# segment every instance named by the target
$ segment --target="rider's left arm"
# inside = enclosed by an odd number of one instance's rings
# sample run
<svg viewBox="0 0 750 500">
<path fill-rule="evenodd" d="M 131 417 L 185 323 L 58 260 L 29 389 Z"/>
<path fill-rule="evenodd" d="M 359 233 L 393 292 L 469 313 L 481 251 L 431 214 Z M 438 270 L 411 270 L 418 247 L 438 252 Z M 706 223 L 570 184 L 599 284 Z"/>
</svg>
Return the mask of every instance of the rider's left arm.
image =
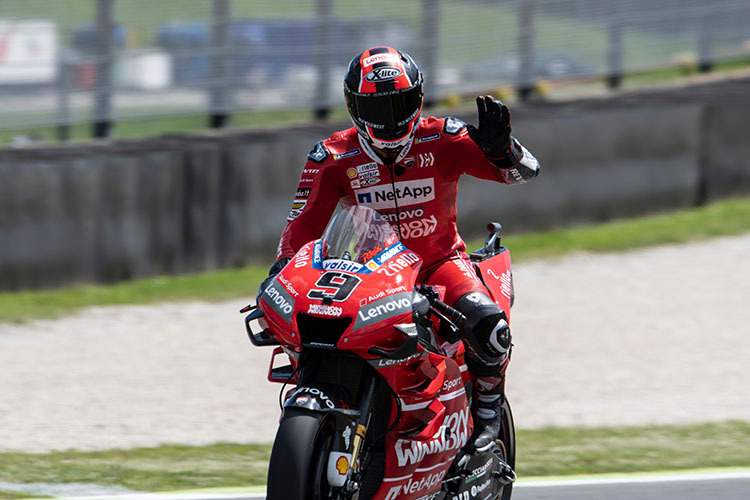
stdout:
<svg viewBox="0 0 750 500">
<path fill-rule="evenodd" d="M 508 184 L 519 184 L 524 183 L 538 175 L 540 170 L 540 165 L 536 159 L 515 137 L 511 136 L 511 128 L 510 123 L 511 115 L 506 105 L 490 96 L 479 96 L 477 102 L 479 123 L 477 128 L 471 125 L 466 125 L 466 132 L 459 139 L 465 149 L 463 158 L 482 155 L 484 161 L 462 161 L 463 172 L 476 177 L 502 182 Z"/>
</svg>

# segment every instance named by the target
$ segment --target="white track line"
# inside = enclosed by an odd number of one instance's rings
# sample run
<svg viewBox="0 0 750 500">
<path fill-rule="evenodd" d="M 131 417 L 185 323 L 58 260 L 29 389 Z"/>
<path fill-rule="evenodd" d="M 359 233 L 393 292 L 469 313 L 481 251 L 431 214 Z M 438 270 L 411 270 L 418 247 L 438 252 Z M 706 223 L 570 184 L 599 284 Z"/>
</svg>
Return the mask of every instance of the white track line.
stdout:
<svg viewBox="0 0 750 500">
<path fill-rule="evenodd" d="M 703 481 L 743 479 L 750 479 L 750 471 L 701 473 L 693 474 L 639 475 L 607 478 L 545 480 L 527 481 L 521 480 L 515 484 L 513 488 L 545 488 L 575 486 L 594 486 L 624 484 L 635 484 Z M 133 494 L 102 496 L 87 496 L 67 497 L 59 500 L 265 500 L 265 492 L 257 493 L 234 493 L 230 494 L 214 493 L 155 493 Z"/>
<path fill-rule="evenodd" d="M 567 486 L 579 486 L 621 484 L 642 484 L 649 483 L 707 481 L 729 479 L 750 479 L 750 471 L 741 471 L 739 472 L 726 472 L 687 474 L 645 475 L 604 478 L 578 479 L 542 480 L 525 482 L 521 480 L 513 487 L 530 488 L 556 487 Z"/>
</svg>

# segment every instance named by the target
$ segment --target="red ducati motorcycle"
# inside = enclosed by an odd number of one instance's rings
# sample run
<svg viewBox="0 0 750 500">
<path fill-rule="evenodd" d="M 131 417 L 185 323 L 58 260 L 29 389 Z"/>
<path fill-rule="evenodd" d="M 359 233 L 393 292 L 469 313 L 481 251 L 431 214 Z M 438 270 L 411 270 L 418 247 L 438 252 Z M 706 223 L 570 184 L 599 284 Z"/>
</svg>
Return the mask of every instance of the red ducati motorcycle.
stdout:
<svg viewBox="0 0 750 500">
<path fill-rule="evenodd" d="M 442 291 L 416 282 L 422 259 L 402 244 L 387 221 L 373 210 L 365 207 L 350 207 L 335 215 L 321 239 L 307 243 L 264 290 L 257 306 L 243 308 L 247 332 L 254 346 L 275 346 L 268 377 L 270 381 L 295 385 L 284 397 L 283 412 L 271 454 L 267 487 L 267 500 L 371 499 L 384 500 L 510 499 L 514 479 L 515 439 L 512 412 L 506 400 L 502 409 L 503 429 L 495 445 L 480 453 L 466 446 L 473 431 L 470 382 L 458 331 L 466 317 L 440 300 Z M 499 224 L 493 222 L 484 248 L 470 256 L 496 303 L 509 314 L 513 296 L 509 251 L 500 245 Z M 289 363 L 276 367 L 275 358 L 283 354 Z"/>
</svg>

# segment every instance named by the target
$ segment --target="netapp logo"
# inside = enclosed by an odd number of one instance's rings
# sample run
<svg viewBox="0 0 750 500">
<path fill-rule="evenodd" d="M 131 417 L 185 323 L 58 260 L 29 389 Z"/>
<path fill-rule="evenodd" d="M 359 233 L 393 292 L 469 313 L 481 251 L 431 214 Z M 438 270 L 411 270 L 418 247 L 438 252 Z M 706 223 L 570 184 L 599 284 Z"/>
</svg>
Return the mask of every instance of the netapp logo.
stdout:
<svg viewBox="0 0 750 500">
<path fill-rule="evenodd" d="M 434 178 L 429 178 L 410 181 L 403 181 L 395 183 L 395 189 L 391 186 L 386 185 L 367 188 L 358 190 L 356 197 L 358 205 L 366 205 L 374 209 L 395 208 L 395 199 L 398 200 L 399 207 L 409 206 L 434 200 L 435 196 L 434 187 Z"/>
</svg>

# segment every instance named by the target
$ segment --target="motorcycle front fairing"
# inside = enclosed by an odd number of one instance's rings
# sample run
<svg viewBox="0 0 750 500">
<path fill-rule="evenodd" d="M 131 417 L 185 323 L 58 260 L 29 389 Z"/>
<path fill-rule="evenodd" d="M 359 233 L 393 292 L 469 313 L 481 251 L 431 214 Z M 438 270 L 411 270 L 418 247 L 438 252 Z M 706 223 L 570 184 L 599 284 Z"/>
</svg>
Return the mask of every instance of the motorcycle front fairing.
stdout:
<svg viewBox="0 0 750 500">
<path fill-rule="evenodd" d="M 465 385 L 469 376 L 461 355 L 457 360 L 445 356 L 417 341 L 418 333 L 413 317 L 416 278 L 422 263 L 421 258 L 398 241 L 387 222 L 367 212 L 368 224 L 361 224 L 356 212 L 340 228 L 333 222 L 322 239 L 307 243 L 263 292 L 259 305 L 269 330 L 295 361 L 306 350 L 351 353 L 366 361 L 393 392 L 398 405 L 391 405 L 389 421 L 393 426 L 386 437 L 385 473 L 381 487 L 372 498 L 417 498 L 439 490 L 452 461 L 471 433 L 472 425 Z M 348 432 L 340 409 L 352 404 L 330 387 L 312 384 L 298 388 L 284 406 L 307 411 L 337 413 L 338 428 Z M 335 451 L 351 458 L 350 445 Z"/>
</svg>

